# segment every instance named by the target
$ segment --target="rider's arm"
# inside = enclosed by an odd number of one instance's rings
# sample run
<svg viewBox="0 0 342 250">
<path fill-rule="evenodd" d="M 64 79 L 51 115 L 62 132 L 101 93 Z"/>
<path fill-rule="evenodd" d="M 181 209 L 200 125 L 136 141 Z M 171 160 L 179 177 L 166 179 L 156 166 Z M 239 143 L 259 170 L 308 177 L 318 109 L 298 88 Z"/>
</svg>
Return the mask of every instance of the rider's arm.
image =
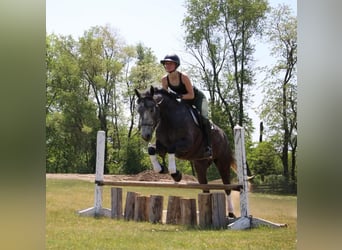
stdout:
<svg viewBox="0 0 342 250">
<path fill-rule="evenodd" d="M 161 80 L 162 86 L 163 89 L 168 90 L 167 75 L 166 75 L 164 76 L 163 76 Z"/>
<path fill-rule="evenodd" d="M 182 99 L 189 100 L 194 99 L 194 93 L 193 86 L 189 78 L 186 74 L 182 73 L 182 81 L 184 84 L 186 88 L 187 92 L 187 94 L 182 95 Z"/>
</svg>

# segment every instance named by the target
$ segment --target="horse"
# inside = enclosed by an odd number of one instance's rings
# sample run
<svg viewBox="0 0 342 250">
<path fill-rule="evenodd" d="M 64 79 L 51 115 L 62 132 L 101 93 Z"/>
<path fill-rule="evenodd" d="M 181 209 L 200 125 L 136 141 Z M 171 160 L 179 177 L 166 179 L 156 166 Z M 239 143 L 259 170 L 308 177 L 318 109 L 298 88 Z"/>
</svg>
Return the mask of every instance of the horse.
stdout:
<svg viewBox="0 0 342 250">
<path fill-rule="evenodd" d="M 200 125 L 196 124 L 190 105 L 182 102 L 177 99 L 177 95 L 164 89 L 151 86 L 149 90 L 140 93 L 136 88 L 135 93 L 137 97 L 137 111 L 139 115 L 139 125 L 141 132 L 141 136 L 145 141 L 150 142 L 153 136 L 154 130 L 156 135 L 156 141 L 155 145 L 149 145 L 148 151 L 154 171 L 161 173 L 170 173 L 175 182 L 179 182 L 182 178 L 181 173 L 176 169 L 175 158 L 190 161 L 195 170 L 199 184 L 207 184 L 207 170 L 214 161 L 222 180 L 223 184 L 230 184 L 230 167 L 236 172 L 237 167 L 233 152 L 227 137 L 223 130 L 211 122 L 212 156 L 208 158 L 203 156 L 205 151 L 205 139 Z M 230 196 L 231 190 L 225 190 L 227 195 L 228 211 L 228 216 L 235 218 L 232 201 Z M 166 170 L 165 161 L 166 153 L 168 156 L 168 170 Z M 156 153 L 163 159 L 162 165 L 158 162 Z M 203 192 L 209 192 L 204 189 Z"/>
</svg>

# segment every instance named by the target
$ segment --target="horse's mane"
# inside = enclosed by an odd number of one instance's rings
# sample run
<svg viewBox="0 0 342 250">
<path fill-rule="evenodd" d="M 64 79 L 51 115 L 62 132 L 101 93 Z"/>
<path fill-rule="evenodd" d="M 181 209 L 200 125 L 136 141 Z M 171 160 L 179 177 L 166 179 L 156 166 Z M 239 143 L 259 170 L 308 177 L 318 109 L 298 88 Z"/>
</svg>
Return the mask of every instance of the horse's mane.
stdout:
<svg viewBox="0 0 342 250">
<path fill-rule="evenodd" d="M 176 100 L 177 98 L 177 94 L 176 94 L 172 92 L 168 92 L 170 91 L 163 89 L 165 88 L 159 87 L 154 87 L 154 94 L 159 94 L 163 96 L 166 96 L 173 100 Z"/>
<path fill-rule="evenodd" d="M 162 99 L 166 98 L 171 101 L 176 102 L 179 104 L 179 101 L 177 101 L 178 96 L 176 93 L 172 92 L 170 92 L 161 87 L 152 86 L 144 91 L 140 92 L 139 93 L 136 89 L 136 93 L 138 96 L 139 97 L 138 102 L 140 102 L 140 98 L 153 99 L 159 103 Z"/>
</svg>

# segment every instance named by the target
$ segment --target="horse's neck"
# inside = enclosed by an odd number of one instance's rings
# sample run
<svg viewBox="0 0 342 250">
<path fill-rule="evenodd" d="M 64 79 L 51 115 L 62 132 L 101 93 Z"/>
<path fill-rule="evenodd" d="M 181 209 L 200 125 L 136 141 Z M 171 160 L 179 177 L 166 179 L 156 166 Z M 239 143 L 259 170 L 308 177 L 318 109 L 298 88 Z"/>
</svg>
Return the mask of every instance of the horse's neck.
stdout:
<svg viewBox="0 0 342 250">
<path fill-rule="evenodd" d="M 160 117 L 162 122 L 168 123 L 169 126 L 177 124 L 180 119 L 183 119 L 180 117 L 178 117 L 179 110 L 183 108 L 182 107 L 177 101 L 172 100 L 167 98 L 165 98 L 163 102 L 160 106 Z"/>
</svg>

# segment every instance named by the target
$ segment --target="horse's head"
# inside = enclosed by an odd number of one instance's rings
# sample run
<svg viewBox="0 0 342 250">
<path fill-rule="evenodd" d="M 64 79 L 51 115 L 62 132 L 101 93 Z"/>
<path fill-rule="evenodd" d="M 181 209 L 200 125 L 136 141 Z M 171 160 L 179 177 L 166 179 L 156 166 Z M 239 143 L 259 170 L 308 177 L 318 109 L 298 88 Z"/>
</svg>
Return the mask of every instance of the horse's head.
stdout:
<svg viewBox="0 0 342 250">
<path fill-rule="evenodd" d="M 149 91 L 146 91 L 142 93 L 135 89 L 135 94 L 136 94 L 138 98 L 137 103 L 137 109 L 139 116 L 139 125 L 141 129 L 141 134 L 142 138 L 146 141 L 150 141 L 152 138 L 153 133 L 158 123 L 159 119 L 158 101 L 154 96 L 154 89 L 152 86 Z"/>
</svg>

